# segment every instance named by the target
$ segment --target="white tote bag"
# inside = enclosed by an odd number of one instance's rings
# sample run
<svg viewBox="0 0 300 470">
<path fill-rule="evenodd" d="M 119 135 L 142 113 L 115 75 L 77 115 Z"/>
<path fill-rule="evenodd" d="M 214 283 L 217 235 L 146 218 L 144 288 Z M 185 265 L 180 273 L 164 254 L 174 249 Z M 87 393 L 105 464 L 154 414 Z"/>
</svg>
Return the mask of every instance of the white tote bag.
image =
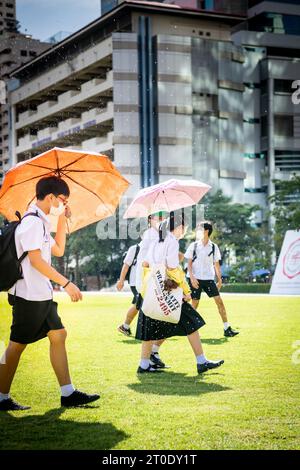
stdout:
<svg viewBox="0 0 300 470">
<path fill-rule="evenodd" d="M 142 306 L 142 310 L 145 315 L 153 319 L 177 324 L 180 319 L 182 303 L 183 292 L 182 288 L 178 287 L 170 292 L 164 290 L 164 281 L 166 278 L 166 268 L 164 264 L 157 264 L 152 266 L 149 276 Z"/>
</svg>

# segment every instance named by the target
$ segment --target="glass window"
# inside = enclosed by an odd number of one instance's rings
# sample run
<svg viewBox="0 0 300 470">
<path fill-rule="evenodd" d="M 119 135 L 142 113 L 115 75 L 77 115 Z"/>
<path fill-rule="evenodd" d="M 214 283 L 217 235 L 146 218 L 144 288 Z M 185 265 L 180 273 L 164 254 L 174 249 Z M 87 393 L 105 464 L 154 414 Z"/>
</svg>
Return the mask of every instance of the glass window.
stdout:
<svg viewBox="0 0 300 470">
<path fill-rule="evenodd" d="M 293 80 L 277 79 L 275 79 L 274 82 L 274 93 L 287 93 L 291 94 L 293 91 L 292 86 Z"/>
<path fill-rule="evenodd" d="M 293 137 L 294 132 L 293 131 L 293 116 L 291 115 L 282 115 L 284 116 L 279 115 L 275 115 L 274 118 L 274 130 L 275 136 L 289 137 Z"/>
<path fill-rule="evenodd" d="M 267 137 L 268 133 L 267 132 L 267 124 L 268 126 L 267 116 L 265 115 L 261 117 L 261 137 Z"/>
</svg>

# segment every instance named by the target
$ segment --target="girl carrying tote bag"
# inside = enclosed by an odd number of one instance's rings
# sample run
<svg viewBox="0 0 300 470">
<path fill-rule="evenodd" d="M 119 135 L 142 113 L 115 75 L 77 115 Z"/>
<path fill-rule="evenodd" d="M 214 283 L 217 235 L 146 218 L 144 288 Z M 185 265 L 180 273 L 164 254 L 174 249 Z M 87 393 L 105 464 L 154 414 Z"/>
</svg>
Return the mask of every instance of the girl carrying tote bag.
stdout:
<svg viewBox="0 0 300 470">
<path fill-rule="evenodd" d="M 167 268 L 165 263 L 159 262 L 156 255 L 158 250 L 157 251 L 158 242 L 155 242 L 150 246 L 148 256 L 153 261 L 150 265 L 150 269 L 146 275 L 145 280 L 146 289 L 145 291 L 142 309 L 144 314 L 153 319 L 177 324 L 180 319 L 182 305 L 183 289 L 179 287 L 177 282 L 173 280 L 173 286 L 168 277 Z M 160 260 L 165 260 L 169 244 L 167 238 L 164 242 L 163 252 L 159 256 Z"/>
<path fill-rule="evenodd" d="M 155 264 L 150 270 L 147 276 L 147 285 L 142 308 L 145 315 L 153 319 L 177 324 L 180 319 L 182 305 L 183 289 L 180 287 L 170 290 L 165 289 L 165 283 L 167 276 L 167 270 L 165 264 Z"/>
</svg>

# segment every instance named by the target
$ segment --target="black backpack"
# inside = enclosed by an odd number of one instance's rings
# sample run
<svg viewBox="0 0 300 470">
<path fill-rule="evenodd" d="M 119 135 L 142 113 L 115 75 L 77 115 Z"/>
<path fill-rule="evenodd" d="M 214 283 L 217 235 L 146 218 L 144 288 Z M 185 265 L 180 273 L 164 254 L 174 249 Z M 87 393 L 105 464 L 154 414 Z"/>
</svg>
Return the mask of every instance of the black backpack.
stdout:
<svg viewBox="0 0 300 470">
<path fill-rule="evenodd" d="M 194 243 L 193 253 L 192 262 L 194 262 L 196 260 L 197 256 L 197 251 L 196 253 L 197 247 L 197 242 Z M 213 255 L 213 259 L 214 258 L 215 252 L 215 244 L 212 242 L 211 241 L 212 245 L 212 251 L 207 255 L 209 256 Z"/>
<path fill-rule="evenodd" d="M 140 246 L 138 244 L 134 246 L 136 246 L 136 250 L 134 256 L 133 261 L 127 272 L 126 277 L 125 275 L 125 280 L 129 280 L 130 274 L 132 267 L 136 265 L 138 255 L 140 250 Z M 123 263 L 125 259 L 128 252 L 129 251 L 126 251 L 123 256 Z"/>
<path fill-rule="evenodd" d="M 0 229 L 0 291 L 7 291 L 19 280 L 23 278 L 21 263 L 29 253 L 25 251 L 18 259 L 15 242 L 15 230 L 25 217 L 30 216 L 40 217 L 37 212 L 27 213 L 22 219 L 19 212 L 17 210 L 16 214 L 19 220 L 4 224 Z"/>
</svg>

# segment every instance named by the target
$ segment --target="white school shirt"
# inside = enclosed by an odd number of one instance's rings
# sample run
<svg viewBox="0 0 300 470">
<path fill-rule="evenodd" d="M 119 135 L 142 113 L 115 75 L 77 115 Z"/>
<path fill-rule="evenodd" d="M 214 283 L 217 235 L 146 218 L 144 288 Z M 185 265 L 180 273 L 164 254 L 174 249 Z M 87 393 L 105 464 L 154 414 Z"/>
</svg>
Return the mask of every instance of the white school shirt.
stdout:
<svg viewBox="0 0 300 470">
<path fill-rule="evenodd" d="M 51 224 L 45 213 L 35 205 L 32 205 L 26 213 L 38 211 L 39 217 L 33 216 L 29 216 L 24 219 L 16 229 L 15 238 L 16 249 L 18 258 L 26 251 L 31 251 L 40 249 L 42 258 L 51 266 L 51 249 L 55 242 L 50 233 Z M 9 293 L 30 301 L 40 301 L 51 300 L 53 297 L 53 288 L 49 279 L 34 268 L 31 264 L 28 255 L 22 262 L 23 279 L 17 281 L 13 287 L 9 291 Z"/>
<path fill-rule="evenodd" d="M 129 278 L 129 285 L 134 287 L 135 285 L 136 287 L 136 278 L 137 260 L 135 264 L 135 265 L 132 266 L 132 265 L 138 245 L 132 245 L 128 250 L 124 260 L 124 263 L 131 267 Z"/>
<path fill-rule="evenodd" d="M 214 255 L 207 256 L 212 252 L 213 243 L 209 240 L 207 244 L 203 246 L 203 242 L 201 241 L 194 242 L 190 244 L 184 255 L 186 259 L 192 259 L 195 243 L 197 243 L 196 252 L 197 257 L 192 264 L 192 271 L 196 279 L 203 280 L 215 280 L 215 274 L 214 263 L 221 260 L 221 256 L 220 251 L 217 245 L 215 243 L 215 251 Z"/>
<path fill-rule="evenodd" d="M 139 293 L 141 291 L 142 283 L 142 264 L 145 259 L 146 256 L 151 243 L 159 239 L 159 235 L 157 230 L 155 228 L 151 227 L 145 231 L 143 235 L 142 240 L 139 245 L 140 245 L 140 249 L 137 260 L 136 267 L 136 288 Z"/>
<path fill-rule="evenodd" d="M 173 269 L 179 267 L 179 243 L 175 236 L 171 233 L 167 232 L 166 238 L 163 242 L 159 242 L 159 239 L 155 241 L 151 244 L 149 248 L 146 256 L 145 261 L 149 263 L 150 267 L 155 264 L 163 263 L 169 268 Z"/>
</svg>

